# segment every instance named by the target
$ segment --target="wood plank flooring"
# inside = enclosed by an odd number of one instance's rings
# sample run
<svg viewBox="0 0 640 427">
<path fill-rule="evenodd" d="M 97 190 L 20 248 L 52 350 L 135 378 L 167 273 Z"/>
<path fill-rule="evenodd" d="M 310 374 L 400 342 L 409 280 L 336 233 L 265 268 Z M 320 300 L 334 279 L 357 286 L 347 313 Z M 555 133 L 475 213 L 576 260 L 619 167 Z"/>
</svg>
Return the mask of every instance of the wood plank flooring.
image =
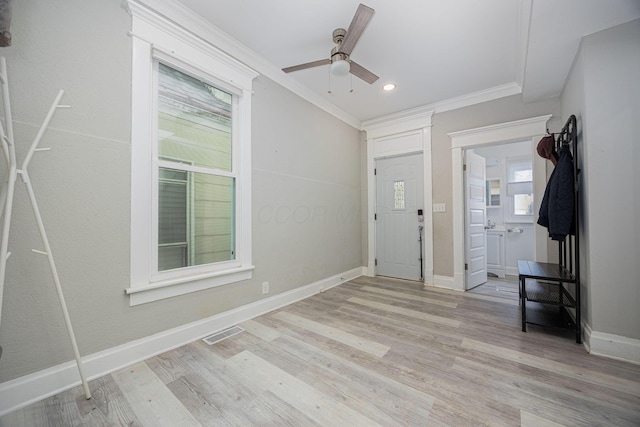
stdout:
<svg viewBox="0 0 640 427">
<path fill-rule="evenodd" d="M 398 426 L 640 426 L 640 366 L 588 355 L 569 332 L 565 334 L 530 326 L 527 333 L 521 332 L 517 288 L 505 281 L 495 281 L 466 294 L 434 288 L 424 290 L 419 283 L 385 278 L 360 278 L 239 325 L 246 331 L 211 346 L 198 340 L 89 383 L 94 398 L 85 401 L 80 386 L 0 418 L 1 426 Z"/>
</svg>

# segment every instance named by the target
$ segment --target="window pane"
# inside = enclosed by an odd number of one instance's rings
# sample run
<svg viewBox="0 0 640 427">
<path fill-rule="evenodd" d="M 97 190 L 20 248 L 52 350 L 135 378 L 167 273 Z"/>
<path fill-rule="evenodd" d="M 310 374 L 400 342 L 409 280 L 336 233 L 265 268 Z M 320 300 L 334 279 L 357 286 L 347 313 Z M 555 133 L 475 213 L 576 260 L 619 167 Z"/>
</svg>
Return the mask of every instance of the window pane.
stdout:
<svg viewBox="0 0 640 427">
<path fill-rule="evenodd" d="M 158 256 L 159 270 L 161 271 L 184 267 L 187 265 L 187 246 L 186 245 L 164 246 L 160 246 L 159 249 Z"/>
<path fill-rule="evenodd" d="M 191 165 L 230 171 L 232 163 L 231 116 L 232 95 L 218 89 L 188 75 L 160 63 L 159 70 L 158 123 L 159 135 L 158 146 L 160 156 L 188 161 Z"/>
<path fill-rule="evenodd" d="M 160 168 L 159 191 L 158 271 L 176 268 L 226 261 L 235 259 L 235 235 L 234 231 L 235 209 L 235 178 Z"/>
<path fill-rule="evenodd" d="M 170 269 L 188 266 L 187 238 L 188 216 L 187 209 L 188 205 L 187 200 L 188 172 L 161 168 L 159 172 L 159 189 L 158 212 L 159 227 L 158 240 L 158 263 L 160 271 Z"/>
<path fill-rule="evenodd" d="M 194 237 L 193 247 L 195 265 L 226 261 L 235 259 L 235 178 L 195 173 L 194 178 L 195 183 L 194 200 L 194 225 L 193 229 Z"/>
<path fill-rule="evenodd" d="M 507 183 L 508 196 L 518 194 L 533 194 L 533 184 L 530 180 L 526 182 Z"/>
<path fill-rule="evenodd" d="M 532 169 L 523 169 L 525 170 L 520 170 L 514 171 L 514 182 L 519 182 L 532 181 Z"/>
<path fill-rule="evenodd" d="M 158 241 L 160 245 L 167 244 L 174 244 L 178 243 L 186 245 L 187 239 L 187 178 L 187 172 L 170 170 L 162 168 L 160 170 L 159 193 L 159 228 Z"/>
<path fill-rule="evenodd" d="M 394 181 L 394 209 L 405 209 L 404 181 Z"/>
<path fill-rule="evenodd" d="M 508 182 L 521 182 L 532 181 L 533 179 L 532 161 L 530 159 L 522 160 L 514 160 L 512 159 L 507 161 L 508 178 Z"/>
<path fill-rule="evenodd" d="M 533 194 L 517 194 L 513 196 L 514 208 L 514 215 L 533 215 Z"/>
</svg>

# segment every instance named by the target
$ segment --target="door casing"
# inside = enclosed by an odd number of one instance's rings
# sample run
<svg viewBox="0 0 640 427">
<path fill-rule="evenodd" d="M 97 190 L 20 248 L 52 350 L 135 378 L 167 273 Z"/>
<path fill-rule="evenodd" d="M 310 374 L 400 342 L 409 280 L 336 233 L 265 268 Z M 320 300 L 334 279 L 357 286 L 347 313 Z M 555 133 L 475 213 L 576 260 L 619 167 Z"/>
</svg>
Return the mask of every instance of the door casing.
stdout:
<svg viewBox="0 0 640 427">
<path fill-rule="evenodd" d="M 432 213 L 431 118 L 433 110 L 419 111 L 399 117 L 382 121 L 375 120 L 363 123 L 363 128 L 366 132 L 367 160 L 367 225 L 366 234 L 367 238 L 366 249 L 367 256 L 364 274 L 368 276 L 375 276 L 375 260 L 376 248 L 375 219 L 376 191 L 374 170 L 376 158 L 416 153 L 422 153 L 424 165 L 423 171 L 424 179 L 424 219 L 423 242 L 424 281 L 425 285 L 433 285 L 433 230 Z"/>
<path fill-rule="evenodd" d="M 538 141 L 546 132 L 548 120 L 553 116 L 547 115 L 455 132 L 447 134 L 451 139 L 452 161 L 453 218 L 453 289 L 465 290 L 465 275 L 464 264 L 465 260 L 464 239 L 464 199 L 463 160 L 465 148 L 495 145 L 530 139 L 532 143 L 532 151 L 534 151 Z M 538 212 L 546 181 L 546 168 L 545 161 L 534 152 L 532 153 L 534 172 L 534 188 L 535 200 L 534 211 Z M 546 229 L 536 226 L 534 235 L 535 261 L 547 262 L 547 238 Z"/>
</svg>

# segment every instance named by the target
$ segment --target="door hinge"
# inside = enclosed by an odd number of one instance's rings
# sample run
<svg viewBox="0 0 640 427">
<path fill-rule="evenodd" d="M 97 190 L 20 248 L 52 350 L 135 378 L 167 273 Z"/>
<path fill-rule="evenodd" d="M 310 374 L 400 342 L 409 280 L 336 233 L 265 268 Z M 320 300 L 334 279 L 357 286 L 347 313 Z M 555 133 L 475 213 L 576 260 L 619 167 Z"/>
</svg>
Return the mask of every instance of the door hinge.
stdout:
<svg viewBox="0 0 640 427">
<path fill-rule="evenodd" d="M 467 165 L 465 164 L 463 164 L 463 171 L 466 171 L 467 169 Z"/>
<path fill-rule="evenodd" d="M 377 258 L 376 257 L 374 265 L 377 266 L 378 264 Z"/>
<path fill-rule="evenodd" d="M 374 221 L 377 220 L 377 213 L 374 213 Z"/>
<path fill-rule="evenodd" d="M 465 263 L 465 270 L 468 270 L 468 265 L 469 264 Z"/>
<path fill-rule="evenodd" d="M 377 175 L 377 168 L 374 168 L 374 175 Z"/>
</svg>

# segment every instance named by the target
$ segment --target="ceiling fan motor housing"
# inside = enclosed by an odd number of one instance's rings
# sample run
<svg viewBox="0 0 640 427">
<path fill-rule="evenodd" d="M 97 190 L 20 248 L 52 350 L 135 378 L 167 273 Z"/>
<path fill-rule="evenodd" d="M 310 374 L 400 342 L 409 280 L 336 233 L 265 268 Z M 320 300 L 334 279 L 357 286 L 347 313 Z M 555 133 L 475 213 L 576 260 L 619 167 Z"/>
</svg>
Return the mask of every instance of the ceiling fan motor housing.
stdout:
<svg viewBox="0 0 640 427">
<path fill-rule="evenodd" d="M 337 46 L 332 49 L 331 54 L 331 63 L 332 63 L 339 60 L 343 60 L 348 61 L 349 57 L 349 55 L 339 51 L 339 46 Z"/>
<path fill-rule="evenodd" d="M 332 34 L 333 42 L 337 44 L 341 44 L 343 40 L 346 35 L 346 30 L 342 28 L 337 28 L 339 29 L 334 30 Z"/>
</svg>

